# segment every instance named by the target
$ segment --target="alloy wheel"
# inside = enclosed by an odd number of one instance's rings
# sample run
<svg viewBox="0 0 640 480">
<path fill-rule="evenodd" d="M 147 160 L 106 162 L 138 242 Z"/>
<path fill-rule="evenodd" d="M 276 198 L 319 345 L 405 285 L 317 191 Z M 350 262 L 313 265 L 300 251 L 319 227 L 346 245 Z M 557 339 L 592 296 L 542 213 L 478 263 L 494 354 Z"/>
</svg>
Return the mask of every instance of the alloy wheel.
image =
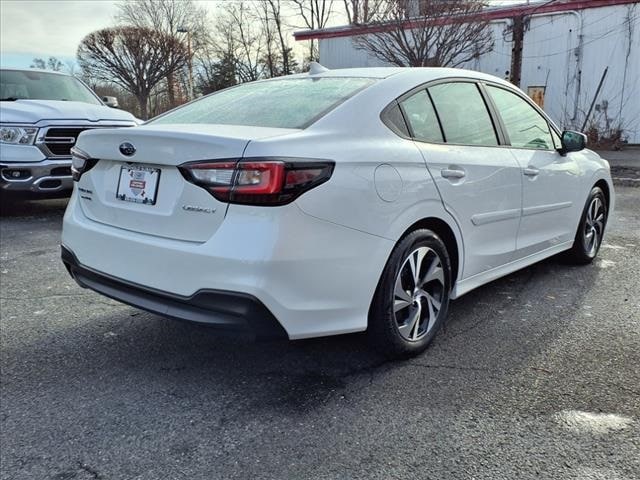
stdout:
<svg viewBox="0 0 640 480">
<path fill-rule="evenodd" d="M 598 249 L 603 235 L 605 222 L 605 212 L 604 205 L 600 197 L 596 196 L 590 201 L 585 219 L 584 232 L 583 239 L 586 252 L 588 256 L 594 256 Z"/>
<path fill-rule="evenodd" d="M 442 306 L 445 289 L 445 278 L 440 257 L 433 249 L 426 247 L 420 247 L 413 250 L 404 261 L 397 275 L 395 282 L 393 307 L 395 320 L 400 333 L 405 340 L 415 341 L 420 339 L 430 332 L 435 323 Z"/>
</svg>

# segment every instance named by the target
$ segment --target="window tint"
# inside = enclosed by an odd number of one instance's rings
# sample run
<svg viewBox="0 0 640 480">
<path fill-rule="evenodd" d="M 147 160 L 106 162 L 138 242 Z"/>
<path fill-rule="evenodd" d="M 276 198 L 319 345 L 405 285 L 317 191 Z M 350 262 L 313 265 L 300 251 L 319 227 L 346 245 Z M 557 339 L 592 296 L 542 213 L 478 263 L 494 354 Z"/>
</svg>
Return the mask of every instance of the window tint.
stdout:
<svg viewBox="0 0 640 480">
<path fill-rule="evenodd" d="M 221 91 L 195 101 L 157 118 L 149 123 L 168 124 L 215 124 L 291 128 L 304 128 L 350 97 L 377 80 L 369 78 L 361 78 L 331 77 L 329 78 L 286 78 L 248 83 Z"/>
<path fill-rule="evenodd" d="M 407 137 L 410 136 L 407 126 L 400 109 L 399 105 L 396 103 L 385 111 L 383 120 L 386 125 L 390 128 L 397 134 L 402 135 Z"/>
<path fill-rule="evenodd" d="M 527 102 L 515 94 L 504 89 L 491 86 L 486 86 L 501 116 L 512 146 L 521 148 L 540 149 L 552 150 L 554 145 L 547 121 Z"/>
<path fill-rule="evenodd" d="M 498 145 L 496 133 L 484 101 L 476 85 L 472 83 L 451 83 L 441 84 L 428 88 L 441 121 L 445 137 L 447 142 L 468 145 Z"/>
<path fill-rule="evenodd" d="M 414 137 L 418 140 L 430 142 L 442 142 L 443 140 L 438 120 L 426 90 L 422 90 L 405 100 L 401 102 L 402 107 L 413 132 Z"/>
</svg>

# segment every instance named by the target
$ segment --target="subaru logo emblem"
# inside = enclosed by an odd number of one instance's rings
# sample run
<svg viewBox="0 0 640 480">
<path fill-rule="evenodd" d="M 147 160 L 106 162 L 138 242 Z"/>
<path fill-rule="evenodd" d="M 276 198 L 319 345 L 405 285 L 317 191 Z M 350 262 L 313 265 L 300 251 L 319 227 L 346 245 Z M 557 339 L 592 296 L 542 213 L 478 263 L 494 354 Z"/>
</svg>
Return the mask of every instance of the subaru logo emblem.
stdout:
<svg viewBox="0 0 640 480">
<path fill-rule="evenodd" d="M 123 155 L 127 156 L 131 156 L 135 154 L 136 150 L 136 149 L 132 144 L 128 142 L 125 142 L 121 144 L 120 143 L 119 150 Z"/>
</svg>

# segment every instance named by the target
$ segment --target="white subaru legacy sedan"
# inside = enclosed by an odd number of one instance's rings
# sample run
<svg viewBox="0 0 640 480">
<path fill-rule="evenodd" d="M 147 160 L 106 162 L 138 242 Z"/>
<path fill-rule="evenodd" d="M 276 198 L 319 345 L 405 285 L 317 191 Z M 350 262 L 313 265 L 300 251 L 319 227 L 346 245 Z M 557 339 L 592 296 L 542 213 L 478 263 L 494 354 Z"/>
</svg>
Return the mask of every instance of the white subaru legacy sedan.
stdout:
<svg viewBox="0 0 640 480">
<path fill-rule="evenodd" d="M 597 254 L 615 201 L 608 163 L 586 147 L 584 134 L 561 130 L 517 88 L 494 76 L 456 69 L 424 68 L 387 68 L 328 70 L 315 65 L 310 73 L 250 83 L 223 90 L 173 110 L 138 127 L 84 131 L 73 151 L 74 192 L 64 217 L 62 260 L 78 284 L 120 301 L 163 316 L 251 332 L 258 337 L 304 338 L 367 330 L 375 345 L 391 357 L 417 354 L 429 344 L 445 320 L 450 301 L 481 285 L 560 252 L 577 263 L 590 263 Z"/>
</svg>

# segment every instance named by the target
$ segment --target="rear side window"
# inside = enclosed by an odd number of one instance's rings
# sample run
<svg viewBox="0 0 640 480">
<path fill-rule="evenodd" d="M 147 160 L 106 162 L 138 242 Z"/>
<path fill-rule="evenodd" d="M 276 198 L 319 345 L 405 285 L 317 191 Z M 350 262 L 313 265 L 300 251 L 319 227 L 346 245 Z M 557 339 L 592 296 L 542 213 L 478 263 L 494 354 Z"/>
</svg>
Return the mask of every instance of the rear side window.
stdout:
<svg viewBox="0 0 640 480">
<path fill-rule="evenodd" d="M 478 88 L 474 83 L 459 82 L 434 85 L 428 89 L 439 116 L 447 143 L 451 143 L 467 145 L 480 145 L 491 146 L 498 145 L 497 135 L 488 111 Z"/>
<path fill-rule="evenodd" d="M 407 126 L 402 113 L 398 104 L 394 102 L 395 103 L 384 111 L 383 116 L 383 120 L 386 125 L 390 128 L 397 134 L 407 137 L 411 136 L 410 135 Z"/>
<path fill-rule="evenodd" d="M 510 142 L 513 147 L 535 149 L 540 149 L 549 150 L 554 149 L 554 143 L 546 119 L 527 102 L 517 95 L 502 88 L 491 86 L 486 86 L 498 110 L 508 134 Z"/>
<path fill-rule="evenodd" d="M 426 90 L 422 90 L 401 102 L 401 105 L 413 133 L 413 137 L 417 140 L 429 142 L 443 142 L 442 134 L 436 114 L 428 94 Z"/>
<path fill-rule="evenodd" d="M 190 103 L 147 123 L 154 124 L 217 124 L 285 128 L 305 128 L 337 106 L 363 89 L 374 83 L 377 79 L 365 78 L 324 77 L 326 78 L 285 78 L 249 83 L 226 89 Z"/>
</svg>

